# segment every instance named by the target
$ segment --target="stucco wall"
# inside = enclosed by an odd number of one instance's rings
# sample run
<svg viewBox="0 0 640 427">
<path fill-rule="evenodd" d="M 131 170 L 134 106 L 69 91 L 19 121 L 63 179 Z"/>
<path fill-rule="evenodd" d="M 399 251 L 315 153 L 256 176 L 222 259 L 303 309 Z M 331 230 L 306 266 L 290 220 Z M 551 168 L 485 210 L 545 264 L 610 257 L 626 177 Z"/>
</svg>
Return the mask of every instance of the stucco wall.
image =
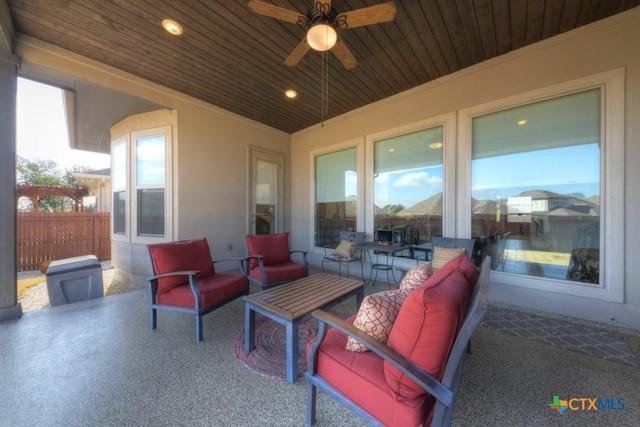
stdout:
<svg viewBox="0 0 640 427">
<path fill-rule="evenodd" d="M 246 256 L 246 247 L 244 237 L 248 230 L 248 187 L 249 145 L 284 154 L 285 160 L 285 195 L 289 193 L 290 135 L 247 119 L 193 98 L 138 78 L 28 37 L 21 37 L 17 44 L 17 54 L 26 62 L 41 66 L 143 98 L 177 111 L 178 121 L 174 144 L 174 206 L 173 239 L 178 240 L 204 236 L 208 238 L 214 259 Z M 145 245 L 131 245 L 115 242 L 113 246 L 113 261 L 116 268 L 115 280 L 134 280 L 141 285 L 150 272 Z M 285 229 L 289 227 L 289 207 L 285 196 Z M 237 267 L 233 264 L 219 266 L 222 270 Z"/>
<path fill-rule="evenodd" d="M 640 263 L 636 262 L 637 254 L 635 236 L 640 236 L 640 224 L 636 214 L 640 200 L 638 191 L 640 154 L 640 51 L 640 7 L 630 11 L 491 60 L 326 122 L 323 127 L 315 126 L 292 135 L 292 173 L 296 178 L 292 185 L 292 235 L 296 246 L 311 248 L 310 231 L 313 226 L 310 220 L 310 210 L 312 206 L 310 175 L 308 171 L 311 150 L 359 138 L 429 118 L 485 103 L 621 67 L 626 69 L 625 108 L 625 222 L 619 226 L 624 228 L 625 242 L 625 302 L 620 304 L 502 285 L 494 285 L 491 290 L 491 300 L 607 323 L 640 329 Z"/>
</svg>

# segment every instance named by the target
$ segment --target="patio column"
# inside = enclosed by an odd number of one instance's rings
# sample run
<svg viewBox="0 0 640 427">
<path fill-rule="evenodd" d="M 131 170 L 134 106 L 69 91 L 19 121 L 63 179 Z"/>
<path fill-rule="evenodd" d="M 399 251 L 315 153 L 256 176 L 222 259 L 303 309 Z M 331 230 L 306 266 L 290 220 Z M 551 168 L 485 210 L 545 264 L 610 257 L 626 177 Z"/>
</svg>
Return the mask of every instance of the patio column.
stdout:
<svg viewBox="0 0 640 427">
<path fill-rule="evenodd" d="M 0 321 L 20 318 L 22 314 L 21 305 L 17 302 L 16 264 L 16 129 L 17 58 L 12 54 L 13 29 L 7 6 L 4 0 L 0 0 L 0 130 L 0 150 L 1 154 L 0 159 Z"/>
</svg>

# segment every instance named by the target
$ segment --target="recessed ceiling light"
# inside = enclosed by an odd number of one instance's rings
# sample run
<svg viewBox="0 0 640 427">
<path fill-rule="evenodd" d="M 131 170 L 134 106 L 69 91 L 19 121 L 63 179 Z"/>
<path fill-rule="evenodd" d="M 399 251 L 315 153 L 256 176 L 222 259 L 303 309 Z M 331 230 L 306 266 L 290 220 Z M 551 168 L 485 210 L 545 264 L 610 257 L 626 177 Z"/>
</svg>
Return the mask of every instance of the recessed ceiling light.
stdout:
<svg viewBox="0 0 640 427">
<path fill-rule="evenodd" d="M 295 90 L 291 89 L 287 89 L 285 92 L 285 96 L 288 98 L 292 99 L 297 97 L 297 93 Z"/>
<path fill-rule="evenodd" d="M 517 122 L 518 126 L 522 126 L 526 124 L 527 122 L 527 120 L 520 120 Z"/>
<path fill-rule="evenodd" d="M 434 142 L 430 144 L 429 143 L 429 148 L 434 149 L 438 149 L 442 147 L 443 145 L 443 143 L 441 142 Z"/>
<path fill-rule="evenodd" d="M 163 19 L 162 24 L 163 28 L 169 33 L 173 35 L 178 36 L 183 34 L 183 29 L 181 25 L 175 21 L 171 19 Z"/>
<path fill-rule="evenodd" d="M 393 148 L 391 148 L 387 151 L 391 152 L 395 152 L 395 149 Z"/>
</svg>

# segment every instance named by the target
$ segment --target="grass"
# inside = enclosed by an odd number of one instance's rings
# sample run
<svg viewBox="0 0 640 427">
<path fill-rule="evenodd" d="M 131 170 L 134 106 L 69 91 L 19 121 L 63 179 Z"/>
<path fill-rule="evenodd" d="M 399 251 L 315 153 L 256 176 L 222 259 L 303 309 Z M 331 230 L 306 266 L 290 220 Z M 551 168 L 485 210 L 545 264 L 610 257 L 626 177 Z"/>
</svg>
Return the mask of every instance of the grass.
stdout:
<svg viewBox="0 0 640 427">
<path fill-rule="evenodd" d="M 19 279 L 17 282 L 17 297 L 19 301 L 23 296 L 28 289 L 46 281 L 46 276 L 40 276 L 38 277 Z"/>
</svg>

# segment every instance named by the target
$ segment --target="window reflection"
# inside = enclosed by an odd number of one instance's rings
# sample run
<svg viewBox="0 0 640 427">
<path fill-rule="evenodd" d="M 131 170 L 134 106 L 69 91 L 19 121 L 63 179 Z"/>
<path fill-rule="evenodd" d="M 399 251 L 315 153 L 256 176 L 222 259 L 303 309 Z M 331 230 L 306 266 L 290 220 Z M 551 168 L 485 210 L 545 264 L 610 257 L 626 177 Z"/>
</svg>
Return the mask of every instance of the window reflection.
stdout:
<svg viewBox="0 0 640 427">
<path fill-rule="evenodd" d="M 410 252 L 415 256 L 427 257 L 426 243 L 430 240 L 430 235 L 442 235 L 443 207 L 443 126 L 437 127 L 378 141 L 374 145 L 374 208 L 375 240 L 395 244 L 414 244 L 419 250 Z M 410 256 L 410 254 L 397 253 L 401 256 Z M 420 252 L 421 245 L 426 247 Z"/>
<path fill-rule="evenodd" d="M 473 139 L 472 182 L 472 236 L 484 240 L 492 257 L 492 268 L 511 273 L 595 284 L 599 284 L 600 207 L 600 89 L 578 93 L 474 118 L 472 124 Z"/>
<path fill-rule="evenodd" d="M 315 198 L 316 202 L 315 211 L 315 245 L 321 247 L 336 246 L 340 241 L 339 234 L 341 230 L 350 231 L 357 231 L 357 196 L 356 147 L 321 155 L 315 157 Z"/>
</svg>

